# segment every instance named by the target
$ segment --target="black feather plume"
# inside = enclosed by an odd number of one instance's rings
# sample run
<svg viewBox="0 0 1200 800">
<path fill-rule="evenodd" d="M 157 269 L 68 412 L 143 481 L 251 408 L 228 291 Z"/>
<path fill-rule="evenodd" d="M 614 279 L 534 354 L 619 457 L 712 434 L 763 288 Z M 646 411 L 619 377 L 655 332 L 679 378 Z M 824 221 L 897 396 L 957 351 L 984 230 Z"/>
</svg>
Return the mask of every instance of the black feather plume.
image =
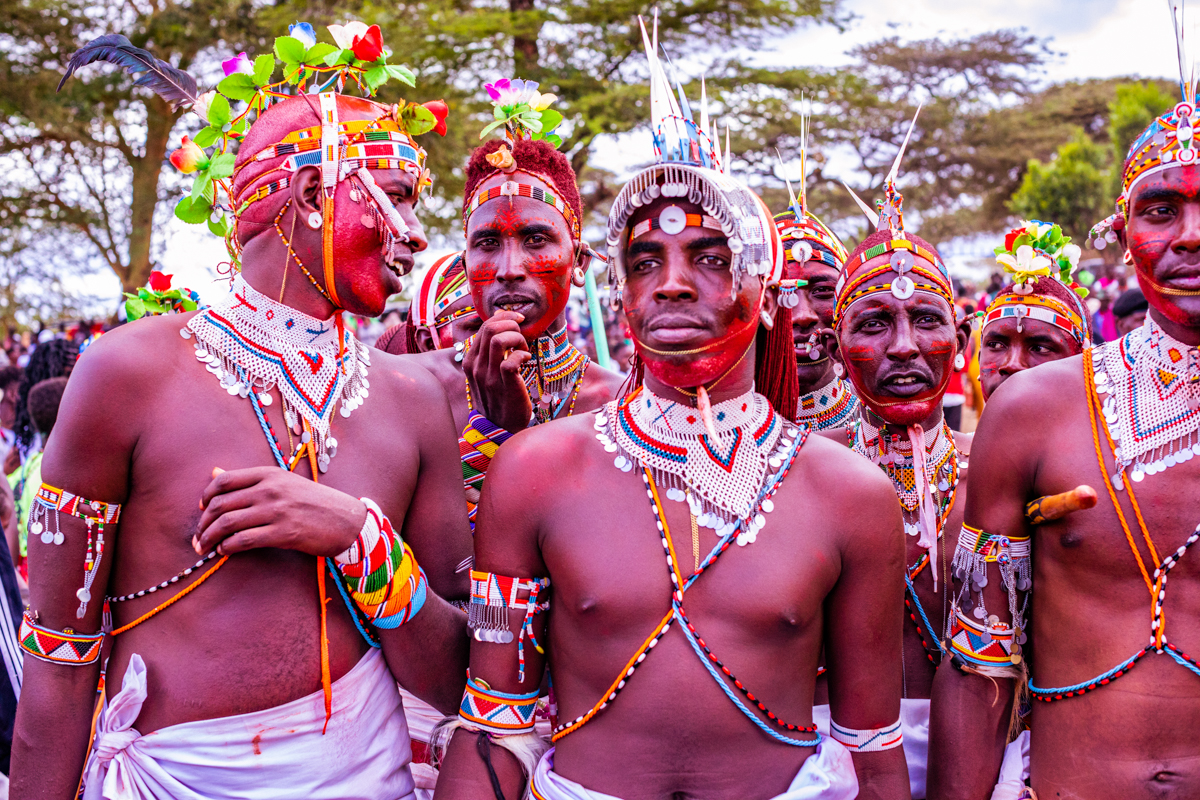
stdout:
<svg viewBox="0 0 1200 800">
<path fill-rule="evenodd" d="M 148 87 L 176 108 L 193 105 L 197 100 L 199 92 L 195 78 L 155 57 L 147 50 L 133 46 L 127 37 L 119 34 L 109 34 L 94 39 L 74 53 L 58 86 L 59 91 L 77 69 L 98 61 L 105 61 L 122 67 L 132 75 L 140 75 L 133 85 Z"/>
</svg>

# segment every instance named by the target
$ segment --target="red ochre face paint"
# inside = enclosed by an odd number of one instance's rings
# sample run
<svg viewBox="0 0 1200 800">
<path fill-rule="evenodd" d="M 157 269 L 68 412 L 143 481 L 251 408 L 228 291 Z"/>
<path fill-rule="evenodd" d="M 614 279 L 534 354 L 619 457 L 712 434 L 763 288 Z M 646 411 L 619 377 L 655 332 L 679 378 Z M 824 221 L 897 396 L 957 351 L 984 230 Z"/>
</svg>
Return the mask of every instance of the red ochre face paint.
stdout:
<svg viewBox="0 0 1200 800">
<path fill-rule="evenodd" d="M 872 295 L 848 307 L 840 322 L 838 337 L 845 354 L 847 374 L 860 398 L 872 411 L 889 423 L 906 426 L 923 422 L 933 414 L 940 405 L 951 375 L 951 366 L 957 347 L 953 312 L 943 298 L 928 292 L 918 291 L 903 301 L 887 292 Z M 886 273 L 869 281 L 865 286 L 889 283 L 893 275 Z"/>
<path fill-rule="evenodd" d="M 731 251 L 722 232 L 690 226 L 674 236 L 656 228 L 626 245 L 627 277 L 623 294 L 623 304 L 636 349 L 652 375 L 663 383 L 680 389 L 707 386 L 724 376 L 753 347 L 765 292 L 761 279 L 745 277 L 735 295 L 732 291 Z M 702 208 L 677 198 L 661 198 L 642 208 L 629 221 L 630 228 L 645 219 L 656 218 L 667 205 L 676 205 L 689 214 L 702 214 Z"/>
<path fill-rule="evenodd" d="M 1139 284 L 1150 304 L 1172 322 L 1189 327 L 1200 327 L 1200 168 L 1193 166 L 1168 168 L 1138 182 L 1129 204 L 1130 216 L 1124 235 L 1126 244 L 1132 256 Z"/>
<path fill-rule="evenodd" d="M 529 341 L 542 334 L 563 313 L 569 296 L 571 269 L 575 259 L 575 244 L 565 219 L 551 207 L 536 199 L 518 196 L 493 199 L 474 211 L 468 220 L 466 259 L 468 280 L 473 301 L 484 321 L 501 308 L 508 307 L 524 316 L 520 329 Z M 502 172 L 480 183 L 479 191 L 498 186 L 512 178 Z M 519 181 L 553 192 L 553 188 L 533 175 L 518 173 Z"/>
</svg>

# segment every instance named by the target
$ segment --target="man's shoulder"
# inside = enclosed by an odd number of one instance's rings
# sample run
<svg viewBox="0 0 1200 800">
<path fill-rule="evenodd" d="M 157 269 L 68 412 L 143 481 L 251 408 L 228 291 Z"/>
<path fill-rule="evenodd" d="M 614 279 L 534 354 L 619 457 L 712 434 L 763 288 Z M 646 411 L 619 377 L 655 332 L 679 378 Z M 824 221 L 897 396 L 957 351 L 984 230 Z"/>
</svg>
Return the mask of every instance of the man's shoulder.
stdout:
<svg viewBox="0 0 1200 800">
<path fill-rule="evenodd" d="M 191 339 L 181 337 L 181 332 L 196 312 L 182 314 L 162 315 L 144 318 L 118 327 L 98 338 L 81 355 L 73 371 L 71 384 L 83 383 L 97 376 L 105 381 L 107 390 L 121 390 L 116 381 L 136 379 L 162 374 L 165 365 L 178 360 L 180 356 L 191 352 Z"/>
<path fill-rule="evenodd" d="M 419 356 L 409 355 L 397 355 L 373 348 L 370 351 L 371 364 L 369 374 L 373 389 L 380 388 L 389 393 L 402 393 L 407 402 L 424 398 L 441 401 L 445 398 L 445 389 L 443 383 L 435 373 L 436 363 L 423 358 L 424 354 Z"/>
<path fill-rule="evenodd" d="M 588 411 L 528 428 L 513 435 L 500 450 L 489 471 L 489 480 L 497 468 L 528 477 L 543 475 L 562 477 L 567 467 L 574 475 L 585 466 L 587 449 L 591 445 L 597 445 L 595 423 L 597 411 Z"/>
<path fill-rule="evenodd" d="M 1040 418 L 1078 406 L 1082 407 L 1086 402 L 1083 390 L 1083 356 L 1079 355 L 1041 364 L 1015 374 L 1001 384 L 986 404 L 984 415 Z"/>
<path fill-rule="evenodd" d="M 802 492 L 814 498 L 820 498 L 852 510 L 862 508 L 875 509 L 877 504 L 895 505 L 894 490 L 890 482 L 879 468 L 837 440 L 815 433 L 810 433 L 793 467 L 790 482 L 786 480 L 780 490 L 792 493 Z"/>
</svg>

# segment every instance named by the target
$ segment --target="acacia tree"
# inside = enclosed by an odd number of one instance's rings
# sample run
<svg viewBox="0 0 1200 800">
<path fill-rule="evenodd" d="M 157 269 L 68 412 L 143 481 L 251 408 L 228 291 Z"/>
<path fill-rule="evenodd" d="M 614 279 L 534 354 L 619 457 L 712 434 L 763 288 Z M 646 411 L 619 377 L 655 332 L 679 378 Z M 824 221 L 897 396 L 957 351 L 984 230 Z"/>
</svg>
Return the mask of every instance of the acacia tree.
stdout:
<svg viewBox="0 0 1200 800">
<path fill-rule="evenodd" d="M 645 93 L 628 62 L 642 47 L 634 17 L 651 10 L 650 3 L 603 0 L 552 2 L 509 0 L 506 7 L 482 0 L 450 0 L 333 6 L 294 2 L 263 3 L 250 0 L 197 0 L 185 5 L 153 0 L 0 0 L 0 186 L 0 222 L 11 232 L 37 230 L 41 237 L 31 245 L 59 255 L 58 266 L 77 271 L 107 267 L 128 292 L 145 283 L 162 244 L 161 227 L 171 211 L 166 195 L 183 190 L 183 182 L 164 166 L 167 154 L 198 122 L 185 121 L 151 92 L 134 88 L 130 77 L 108 66 L 84 69 L 58 93 L 54 91 L 70 54 L 87 40 L 106 32 L 120 32 L 158 57 L 215 84 L 220 75 L 216 62 L 241 50 L 264 53 L 289 21 L 304 20 L 321 31 L 326 23 L 354 18 L 381 24 L 396 63 L 407 63 L 421 73 L 416 94 L 423 100 L 444 95 L 454 110 L 451 137 L 432 146 L 430 164 L 439 180 L 431 199 L 434 229 L 449 230 L 460 202 L 463 165 L 488 112 L 481 97 L 482 83 L 513 74 L 542 82 L 559 95 L 569 137 L 564 146 L 579 173 L 593 177 L 592 205 L 606 194 L 602 172 L 588 169 L 589 148 L 597 135 L 628 130 L 642 121 Z M 840 22 L 840 0 L 706 0 L 661 4 L 661 40 L 681 56 L 733 39 L 750 44 L 766 30 L 815 22 Z M 399 89 L 387 88 L 380 99 L 398 100 Z M 63 264 L 62 253 L 84 254 Z"/>
<path fill-rule="evenodd" d="M 156 237 L 166 216 L 159 204 L 182 183 L 163 174 L 173 131 L 182 116 L 149 90 L 135 88 L 127 75 L 107 67 L 84 70 L 56 92 L 66 61 L 81 44 L 103 33 L 117 31 L 176 66 L 210 73 L 220 55 L 249 46 L 269 44 L 277 23 L 292 14 L 289 5 L 265 6 L 245 0 L 195 0 L 187 5 L 138 0 L 129 2 L 66 0 L 0 0 L 0 176 L 0 221 L 11 238 L 25 240 L 24 257 L 36 253 L 62 270 L 82 272 L 108 268 L 127 292 L 146 282 L 160 241 Z"/>
</svg>

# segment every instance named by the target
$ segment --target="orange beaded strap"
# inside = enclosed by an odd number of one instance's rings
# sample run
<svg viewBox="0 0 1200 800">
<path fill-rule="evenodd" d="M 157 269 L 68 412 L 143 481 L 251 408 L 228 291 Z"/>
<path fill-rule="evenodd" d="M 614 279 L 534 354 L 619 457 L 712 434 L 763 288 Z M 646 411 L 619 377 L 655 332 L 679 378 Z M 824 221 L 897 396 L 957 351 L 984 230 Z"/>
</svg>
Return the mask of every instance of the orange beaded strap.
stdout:
<svg viewBox="0 0 1200 800">
<path fill-rule="evenodd" d="M 1093 441 L 1098 466 L 1126 538 L 1152 599 L 1157 595 L 1157 590 L 1135 541 L 1123 509 L 1118 498 L 1104 458 L 1097 419 L 1101 412 L 1102 405 L 1096 390 L 1093 350 L 1089 349 L 1083 352 L 1084 381 Z M 1148 548 L 1153 562 L 1157 565 L 1161 560 L 1150 536 L 1134 492 L 1132 482 L 1126 479 L 1123 483 L 1135 513 L 1140 533 Z M 1102 426 L 1110 452 L 1115 451 L 1115 444 L 1106 426 Z"/>
</svg>

